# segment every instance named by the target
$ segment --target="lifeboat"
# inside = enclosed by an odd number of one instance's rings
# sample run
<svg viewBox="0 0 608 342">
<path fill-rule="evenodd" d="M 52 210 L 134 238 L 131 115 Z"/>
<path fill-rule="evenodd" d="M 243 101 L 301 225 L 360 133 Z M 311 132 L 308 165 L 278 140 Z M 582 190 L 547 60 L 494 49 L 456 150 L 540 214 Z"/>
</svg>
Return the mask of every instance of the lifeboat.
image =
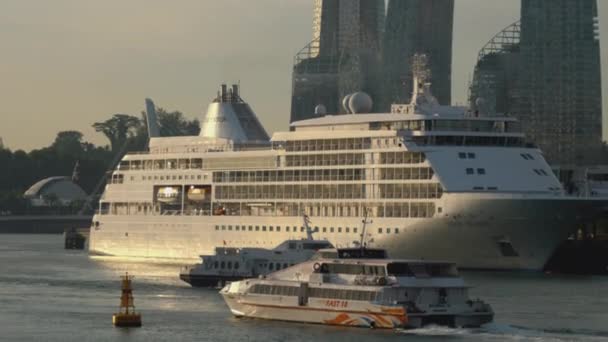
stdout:
<svg viewBox="0 0 608 342">
<path fill-rule="evenodd" d="M 187 193 L 187 197 L 189 201 L 196 202 L 204 202 L 208 197 L 209 192 L 207 188 L 196 187 L 192 186 L 193 187 L 190 187 Z"/>
<path fill-rule="evenodd" d="M 162 203 L 171 204 L 175 204 L 181 202 L 181 191 L 180 187 L 170 186 L 165 187 L 158 188 L 157 195 L 157 201 Z"/>
</svg>

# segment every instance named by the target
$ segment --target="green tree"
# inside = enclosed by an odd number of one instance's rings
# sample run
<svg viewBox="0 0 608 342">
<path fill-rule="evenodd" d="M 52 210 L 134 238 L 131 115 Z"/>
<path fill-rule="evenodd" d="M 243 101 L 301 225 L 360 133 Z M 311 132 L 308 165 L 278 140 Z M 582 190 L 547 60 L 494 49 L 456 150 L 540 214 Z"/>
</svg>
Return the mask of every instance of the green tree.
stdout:
<svg viewBox="0 0 608 342">
<path fill-rule="evenodd" d="M 189 136 L 198 135 L 200 131 L 200 124 L 198 120 L 187 120 L 180 111 L 175 111 L 169 112 L 162 108 L 156 110 L 159 123 L 161 136 Z"/>
<path fill-rule="evenodd" d="M 72 156 L 76 158 L 82 155 L 84 151 L 82 139 L 83 139 L 83 133 L 76 131 L 64 131 L 58 133 L 56 138 L 54 142 L 51 146 L 57 153 L 60 156 Z"/>
<path fill-rule="evenodd" d="M 137 128 L 141 126 L 141 121 L 136 117 L 124 114 L 115 114 L 113 117 L 103 122 L 94 123 L 93 126 L 97 132 L 101 132 L 109 139 L 112 152 L 116 153 L 122 149 L 130 138 L 134 136 L 137 131 Z"/>
</svg>

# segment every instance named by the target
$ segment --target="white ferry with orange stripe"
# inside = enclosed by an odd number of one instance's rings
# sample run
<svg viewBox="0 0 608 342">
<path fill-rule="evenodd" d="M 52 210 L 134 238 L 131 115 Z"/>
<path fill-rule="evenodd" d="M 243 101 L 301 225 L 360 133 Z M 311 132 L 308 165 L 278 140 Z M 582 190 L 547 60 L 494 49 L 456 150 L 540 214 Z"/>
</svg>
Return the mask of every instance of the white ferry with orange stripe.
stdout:
<svg viewBox="0 0 608 342">
<path fill-rule="evenodd" d="M 489 305 L 479 300 L 471 300 L 468 296 L 468 289 L 453 263 L 415 260 L 338 258 L 339 250 L 322 250 L 312 260 L 258 278 L 234 282 L 226 286 L 220 292 L 235 317 L 242 317 L 321 324 L 393 329 L 398 328 L 416 328 L 430 324 L 444 325 L 454 327 L 478 327 L 493 320 L 493 311 Z"/>
</svg>

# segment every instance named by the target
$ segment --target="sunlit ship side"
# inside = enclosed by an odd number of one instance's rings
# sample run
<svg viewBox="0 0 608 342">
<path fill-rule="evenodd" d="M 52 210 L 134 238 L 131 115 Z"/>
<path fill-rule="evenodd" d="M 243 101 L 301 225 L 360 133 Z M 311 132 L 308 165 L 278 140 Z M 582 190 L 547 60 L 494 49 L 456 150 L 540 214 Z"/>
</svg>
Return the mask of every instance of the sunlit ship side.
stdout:
<svg viewBox="0 0 608 342">
<path fill-rule="evenodd" d="M 224 87 L 210 107 L 202 123 L 201 135 L 196 137 L 151 138 L 149 151 L 125 156 L 107 185 L 91 230 L 90 252 L 100 254 L 141 257 L 197 259 L 199 255 L 213 253 L 215 246 L 240 247 L 273 247 L 286 240 L 307 237 L 301 222 L 302 213 L 309 216 L 317 238 L 330 240 L 335 246 L 350 246 L 361 235 L 361 218 L 366 210 L 372 218 L 368 231 L 375 247 L 387 248 L 394 258 L 448 259 L 466 268 L 540 270 L 557 246 L 605 204 L 604 200 L 568 197 L 538 148 L 525 142 L 520 123 L 513 117 L 484 117 L 470 113 L 464 108 L 438 105 L 424 80 L 417 77 L 415 94 L 411 104 L 393 106 L 390 114 L 364 114 L 370 105 L 363 94 L 355 94 L 350 99 L 351 114 L 325 116 L 293 123 L 289 132 L 276 132 L 270 140 L 250 107 L 241 99 L 236 86 L 229 90 Z"/>
</svg>

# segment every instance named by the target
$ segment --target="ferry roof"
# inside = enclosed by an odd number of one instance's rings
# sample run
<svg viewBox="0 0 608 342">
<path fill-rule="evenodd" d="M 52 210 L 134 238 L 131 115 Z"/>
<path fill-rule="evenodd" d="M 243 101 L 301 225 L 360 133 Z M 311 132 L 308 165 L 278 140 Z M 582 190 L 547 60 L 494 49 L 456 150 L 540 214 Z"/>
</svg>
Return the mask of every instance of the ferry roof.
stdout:
<svg viewBox="0 0 608 342">
<path fill-rule="evenodd" d="M 425 265 L 457 265 L 453 262 L 437 260 L 408 259 L 317 259 L 316 262 L 321 263 L 345 264 L 362 265 L 386 265 L 394 263 L 403 263 Z"/>
<path fill-rule="evenodd" d="M 437 114 L 432 115 L 414 114 L 377 113 L 371 114 L 355 114 L 333 115 L 327 115 L 322 117 L 294 122 L 290 126 L 295 128 L 300 127 L 337 125 L 342 124 L 360 124 L 372 122 L 382 122 L 428 120 L 461 120 L 484 121 L 501 121 L 516 122 L 517 118 L 502 116 L 491 116 L 493 117 L 484 116 L 478 117 L 466 115 L 464 113 L 448 115 L 444 114 L 441 115 Z"/>
</svg>

